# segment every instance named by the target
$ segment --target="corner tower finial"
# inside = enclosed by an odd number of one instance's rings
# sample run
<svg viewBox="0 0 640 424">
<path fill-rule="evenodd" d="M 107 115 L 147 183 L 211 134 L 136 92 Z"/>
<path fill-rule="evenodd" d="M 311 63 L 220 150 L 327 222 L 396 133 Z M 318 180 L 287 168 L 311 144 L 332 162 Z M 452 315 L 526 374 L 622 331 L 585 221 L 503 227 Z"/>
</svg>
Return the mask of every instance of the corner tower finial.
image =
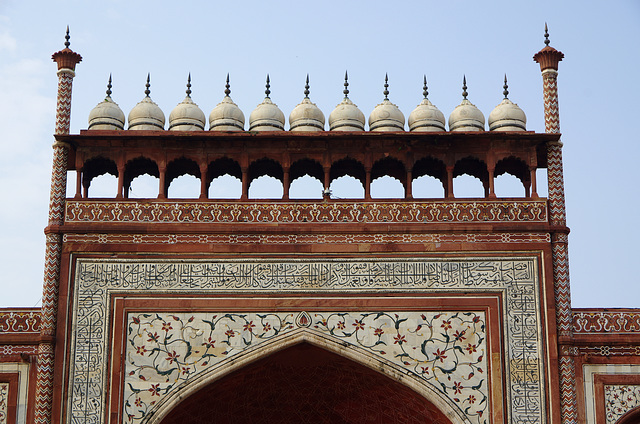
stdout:
<svg viewBox="0 0 640 424">
<path fill-rule="evenodd" d="M 547 23 L 545 21 L 545 34 L 544 32 L 545 40 L 545 45 L 548 46 L 549 46 L 550 43 L 548 29 Z"/>
<path fill-rule="evenodd" d="M 65 39 L 65 44 L 64 42 L 65 48 L 69 48 L 70 44 L 69 26 L 67 24 Z"/>
<path fill-rule="evenodd" d="M 56 62 L 58 66 L 58 70 L 67 69 L 74 71 L 76 64 L 82 61 L 82 56 L 74 52 L 69 48 L 70 42 L 69 28 L 68 25 L 66 29 L 65 40 L 65 48 L 62 50 L 57 52 L 52 55 L 52 60 Z"/>
<path fill-rule="evenodd" d="M 535 54 L 533 58 L 535 62 L 539 63 L 541 68 L 543 72 L 548 69 L 558 70 L 558 63 L 564 58 L 564 54 L 549 45 L 549 38 L 548 27 L 545 22 L 545 46 L 542 50 Z"/>
</svg>

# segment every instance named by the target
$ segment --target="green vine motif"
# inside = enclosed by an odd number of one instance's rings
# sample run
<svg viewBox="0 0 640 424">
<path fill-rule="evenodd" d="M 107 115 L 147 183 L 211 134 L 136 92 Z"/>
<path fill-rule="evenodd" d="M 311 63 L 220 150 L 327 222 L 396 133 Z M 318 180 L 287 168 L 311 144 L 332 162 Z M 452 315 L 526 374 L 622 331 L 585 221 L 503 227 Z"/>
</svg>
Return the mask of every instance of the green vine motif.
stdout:
<svg viewBox="0 0 640 424">
<path fill-rule="evenodd" d="M 293 314 L 282 316 L 270 313 L 262 314 L 242 314 L 228 313 L 220 316 L 213 315 L 207 319 L 197 319 L 193 316 L 167 315 L 163 317 L 158 314 L 142 314 L 131 316 L 128 327 L 128 342 L 131 348 L 127 358 L 127 375 L 149 383 L 139 388 L 127 382 L 129 394 L 125 402 L 125 413 L 130 423 L 144 418 L 152 407 L 161 396 L 170 392 L 176 385 L 182 383 L 212 364 L 249 346 L 274 337 L 286 330 L 294 329 Z"/>
<path fill-rule="evenodd" d="M 378 354 L 401 365 L 416 375 L 429 382 L 439 390 L 458 403 L 467 416 L 474 417 L 478 423 L 486 422 L 488 398 L 483 388 L 486 384 L 485 353 L 485 323 L 482 316 L 474 312 L 465 312 L 430 314 L 420 314 L 417 319 L 390 313 L 378 312 L 357 314 L 347 313 L 314 314 L 314 321 L 312 327 L 338 338 L 347 339 L 353 344 Z"/>
</svg>

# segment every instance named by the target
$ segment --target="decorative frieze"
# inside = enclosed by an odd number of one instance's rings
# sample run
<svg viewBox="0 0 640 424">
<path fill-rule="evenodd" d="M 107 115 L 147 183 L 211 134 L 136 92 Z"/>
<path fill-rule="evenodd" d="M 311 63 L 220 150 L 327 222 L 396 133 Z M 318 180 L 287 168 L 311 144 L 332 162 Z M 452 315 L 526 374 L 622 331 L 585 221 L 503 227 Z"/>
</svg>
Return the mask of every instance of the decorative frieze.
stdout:
<svg viewBox="0 0 640 424">
<path fill-rule="evenodd" d="M 607 334 L 627 334 L 631 333 L 636 334 L 640 333 L 640 313 L 636 312 L 616 312 L 594 311 L 578 311 L 574 310 L 572 315 L 573 319 L 573 330 L 574 334 L 592 334 L 596 333 Z"/>
<path fill-rule="evenodd" d="M 5 333 L 39 333 L 40 329 L 40 325 L 41 315 L 39 311 L 4 310 L 6 311 L 0 311 L 0 334 Z"/>
<path fill-rule="evenodd" d="M 178 202 L 156 201 L 145 202 L 133 201 L 107 201 L 67 200 L 65 223 L 99 222 L 104 223 L 233 223 L 432 223 L 468 223 L 475 222 L 492 223 L 513 222 L 546 223 L 548 219 L 547 212 L 547 204 L 545 200 L 501 201 L 491 201 L 487 200 L 468 202 L 461 201 L 395 202 L 331 202 L 297 203 L 272 202 L 266 203 L 226 202 Z"/>
</svg>

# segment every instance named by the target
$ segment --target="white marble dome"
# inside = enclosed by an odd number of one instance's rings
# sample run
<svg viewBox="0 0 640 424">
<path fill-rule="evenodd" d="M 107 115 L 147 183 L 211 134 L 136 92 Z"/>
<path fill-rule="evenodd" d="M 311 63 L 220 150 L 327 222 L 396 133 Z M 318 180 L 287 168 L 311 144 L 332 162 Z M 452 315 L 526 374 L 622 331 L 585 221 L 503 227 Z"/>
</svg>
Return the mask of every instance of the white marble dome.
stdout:
<svg viewBox="0 0 640 424">
<path fill-rule="evenodd" d="M 190 96 L 191 92 L 190 74 L 189 74 L 185 99 L 174 108 L 170 114 L 169 119 L 169 130 L 174 131 L 203 131 L 206 120 L 205 116 L 201 109 L 194 103 Z"/>
<path fill-rule="evenodd" d="M 135 106 L 130 112 L 128 118 L 128 130 L 164 130 L 165 118 L 164 114 L 157 104 L 149 97 L 150 91 L 150 79 L 148 75 L 145 93 L 146 97 Z"/>
<path fill-rule="evenodd" d="M 330 131 L 364 131 L 365 121 L 365 116 L 358 108 L 348 97 L 348 75 L 345 74 L 344 92 L 345 98 L 336 107 L 331 113 L 328 120 L 329 122 Z"/>
<path fill-rule="evenodd" d="M 270 98 L 269 81 L 269 76 L 267 76 L 266 90 L 265 91 L 266 96 L 263 102 L 254 109 L 250 115 L 249 120 L 249 131 L 284 131 L 285 117 L 282 111 L 278 107 Z"/>
<path fill-rule="evenodd" d="M 413 132 L 439 132 L 446 131 L 445 124 L 445 118 L 442 112 L 434 105 L 429 101 L 428 96 L 426 77 L 425 75 L 423 92 L 424 98 L 409 115 L 408 122 L 409 130 Z"/>
<path fill-rule="evenodd" d="M 460 105 L 457 106 L 450 115 L 449 120 L 449 131 L 484 131 L 485 127 L 485 118 L 481 111 L 467 99 L 466 84 L 466 76 L 463 80 L 463 99 Z"/>
<path fill-rule="evenodd" d="M 369 130 L 376 132 L 399 131 L 404 131 L 405 118 L 403 114 L 396 105 L 389 101 L 388 96 L 388 76 L 385 74 L 385 81 L 383 93 L 385 97 L 381 103 L 377 105 L 371 113 L 369 119 Z"/>
<path fill-rule="evenodd" d="M 311 131 L 324 131 L 325 121 L 325 117 L 322 111 L 309 98 L 309 79 L 307 75 L 304 94 L 305 96 L 301 103 L 296 106 L 290 114 L 289 119 L 290 131 L 296 132 Z"/>
<path fill-rule="evenodd" d="M 230 96 L 229 74 L 227 77 L 225 88 L 225 96 L 222 100 L 211 112 L 209 116 L 209 131 L 244 131 L 245 117 L 242 111 L 233 101 Z"/>
<path fill-rule="evenodd" d="M 111 77 L 110 75 L 105 99 L 92 109 L 89 115 L 88 122 L 88 130 L 123 130 L 125 122 L 125 115 L 118 105 L 111 99 Z"/>
<path fill-rule="evenodd" d="M 506 76 L 505 75 L 504 89 L 503 93 L 505 97 L 501 103 L 495 107 L 493 111 L 490 114 L 488 119 L 489 131 L 526 131 L 526 116 L 523 110 L 519 106 L 508 99 L 508 88 Z"/>
</svg>

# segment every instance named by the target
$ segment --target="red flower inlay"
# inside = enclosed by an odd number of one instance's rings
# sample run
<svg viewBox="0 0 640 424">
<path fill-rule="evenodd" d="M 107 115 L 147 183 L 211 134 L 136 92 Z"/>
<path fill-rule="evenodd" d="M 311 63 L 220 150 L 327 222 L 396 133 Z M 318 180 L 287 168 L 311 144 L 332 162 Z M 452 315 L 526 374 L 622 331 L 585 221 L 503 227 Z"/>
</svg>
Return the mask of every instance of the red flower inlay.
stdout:
<svg viewBox="0 0 640 424">
<path fill-rule="evenodd" d="M 214 347 L 215 340 L 212 340 L 212 339 L 210 336 L 207 341 L 204 342 L 204 346 L 208 348 L 214 348 L 215 346 Z"/>
<path fill-rule="evenodd" d="M 148 341 L 151 342 L 158 342 L 159 338 L 159 337 L 157 333 L 158 332 L 154 332 L 154 334 L 148 333 L 149 338 Z"/>
<path fill-rule="evenodd" d="M 447 356 L 443 354 L 447 351 L 440 351 L 440 349 L 437 349 L 435 354 L 435 360 L 439 360 L 438 359 L 442 362 L 444 362 L 443 359 L 447 358 Z"/>
<path fill-rule="evenodd" d="M 427 367 L 421 367 L 421 370 L 423 374 L 429 374 L 429 368 Z"/>
<path fill-rule="evenodd" d="M 271 330 L 271 325 L 269 323 L 265 323 L 267 324 L 264 324 L 263 328 L 263 332 L 267 332 Z"/>
<path fill-rule="evenodd" d="M 458 330 L 457 329 L 454 335 L 456 341 L 461 341 L 465 339 L 464 335 L 466 331 L 467 330 L 464 330 L 461 332 Z"/>
<path fill-rule="evenodd" d="M 476 352 L 476 345 L 468 344 L 469 345 L 465 348 L 468 352 L 470 354 L 474 352 Z"/>
<path fill-rule="evenodd" d="M 142 402 L 140 398 L 138 397 L 137 396 L 134 402 L 135 405 L 139 407 L 143 406 L 142 405 Z"/>
<path fill-rule="evenodd" d="M 252 333 L 252 331 L 255 326 L 253 323 L 253 321 L 250 321 L 243 326 L 243 330 L 248 331 Z"/>
<path fill-rule="evenodd" d="M 364 324 L 360 321 L 356 320 L 352 325 L 354 326 L 356 331 L 359 330 L 363 330 L 364 328 Z"/>
<path fill-rule="evenodd" d="M 159 384 L 152 384 L 150 388 L 147 390 L 151 392 L 151 396 L 155 396 L 153 395 L 159 396 L 159 390 L 160 392 Z"/>
<path fill-rule="evenodd" d="M 144 345 L 140 346 L 136 346 L 136 353 L 142 355 L 143 357 L 146 351 L 147 353 L 147 351 Z"/>
<path fill-rule="evenodd" d="M 190 367 L 182 367 L 182 374 L 184 375 L 189 374 L 190 371 Z"/>
<path fill-rule="evenodd" d="M 345 328 L 345 323 L 343 321 L 339 321 L 336 325 L 338 329 L 344 330 Z"/>
<path fill-rule="evenodd" d="M 168 355 L 166 359 L 167 360 L 171 363 L 176 362 L 180 355 L 176 353 L 176 351 L 171 352 L 173 353 L 168 353 Z"/>
<path fill-rule="evenodd" d="M 440 326 L 445 329 L 445 331 L 452 328 L 450 320 L 442 320 L 443 324 Z"/>
<path fill-rule="evenodd" d="M 173 329 L 171 323 L 163 322 L 162 329 L 163 331 L 167 331 L 167 332 Z"/>
<path fill-rule="evenodd" d="M 471 395 L 470 395 L 468 399 L 468 400 L 471 404 L 475 403 L 476 399 L 475 396 Z"/>
<path fill-rule="evenodd" d="M 384 330 L 381 328 L 376 328 L 374 331 L 374 335 L 379 337 L 384 334 Z"/>
<path fill-rule="evenodd" d="M 453 389 L 454 389 L 455 394 L 459 394 L 461 393 L 462 389 L 464 389 L 461 382 L 458 382 L 454 381 Z"/>
<path fill-rule="evenodd" d="M 398 333 L 398 335 L 394 337 L 394 344 L 397 344 L 402 345 L 402 343 L 406 342 L 405 336 Z"/>
<path fill-rule="evenodd" d="M 234 330 L 230 329 L 225 332 L 225 335 L 230 338 L 235 336 L 235 334 Z"/>
</svg>

